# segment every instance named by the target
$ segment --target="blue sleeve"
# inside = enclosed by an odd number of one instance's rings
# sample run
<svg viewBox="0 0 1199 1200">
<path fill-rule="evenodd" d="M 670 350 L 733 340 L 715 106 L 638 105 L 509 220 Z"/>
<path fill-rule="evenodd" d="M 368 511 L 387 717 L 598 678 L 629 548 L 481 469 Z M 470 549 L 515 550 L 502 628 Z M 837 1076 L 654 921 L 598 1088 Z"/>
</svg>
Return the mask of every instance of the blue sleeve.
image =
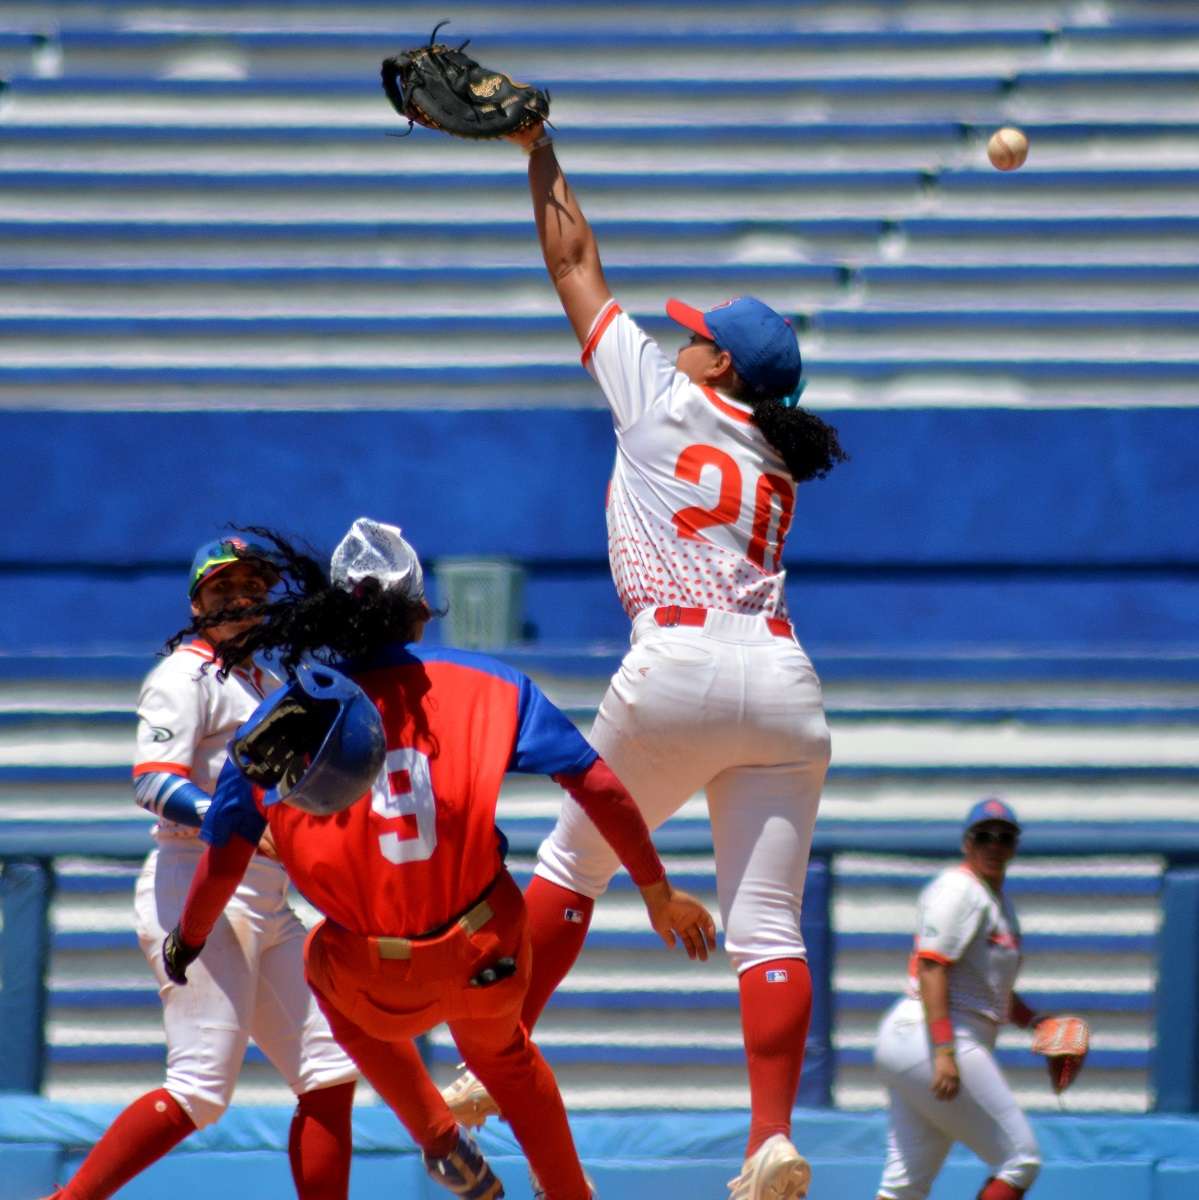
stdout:
<svg viewBox="0 0 1199 1200">
<path fill-rule="evenodd" d="M 528 677 L 521 676 L 519 684 L 519 707 L 516 743 L 508 770 L 524 773 L 549 775 L 581 773 L 599 756 L 574 725 Z"/>
<path fill-rule="evenodd" d="M 267 826 L 267 822 L 253 799 L 251 784 L 240 773 L 232 761 L 227 760 L 221 772 L 209 807 L 200 830 L 199 838 L 214 846 L 224 846 L 235 832 L 256 846 Z"/>
<path fill-rule="evenodd" d="M 134 779 L 135 798 L 138 805 L 158 816 L 175 823 L 196 828 L 200 827 L 211 801 L 209 795 L 186 778 L 167 772 L 151 772 Z"/>
</svg>

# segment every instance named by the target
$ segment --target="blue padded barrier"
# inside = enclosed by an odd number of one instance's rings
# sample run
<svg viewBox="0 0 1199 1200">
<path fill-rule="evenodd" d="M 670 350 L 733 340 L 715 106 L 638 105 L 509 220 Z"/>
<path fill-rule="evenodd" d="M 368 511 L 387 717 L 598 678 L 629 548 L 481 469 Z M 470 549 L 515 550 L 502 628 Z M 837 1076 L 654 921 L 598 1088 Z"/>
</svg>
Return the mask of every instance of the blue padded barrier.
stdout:
<svg viewBox="0 0 1199 1200">
<path fill-rule="evenodd" d="M 1036 1189 L 1039 1200 L 1175 1200 L 1190 1199 L 1199 1165 L 1199 1118 L 1044 1115 L 1031 1118 L 1046 1164 Z M 746 1113 L 586 1113 L 572 1117 L 572 1126 L 582 1159 L 604 1195 L 626 1200 L 661 1200 L 662 1195 L 723 1195 L 724 1182 L 739 1170 L 747 1129 Z M 187 1200 L 220 1194 L 282 1200 L 294 1195 L 285 1155 L 290 1109 L 233 1106 L 218 1124 L 194 1135 L 122 1191 L 122 1200 L 160 1200 L 164 1194 Z M 811 1162 L 820 1194 L 872 1195 L 877 1183 L 884 1154 L 886 1119 L 882 1113 L 851 1114 L 800 1108 L 794 1112 L 794 1138 Z M 55 1105 L 32 1097 L 0 1101 L 0 1156 L 13 1148 L 58 1149 L 56 1174 L 6 1195 L 5 1200 L 30 1200 L 46 1193 L 48 1182 L 64 1181 L 116 1114 L 116 1107 Z M 395 1194 L 433 1200 L 443 1194 L 424 1178 L 413 1147 L 390 1112 L 374 1108 L 355 1111 L 351 1200 Z M 492 1122 L 479 1133 L 480 1143 L 503 1181 L 509 1200 L 530 1200 L 524 1161 L 507 1126 Z M 932 1200 L 974 1195 L 985 1177 L 985 1167 L 959 1147 L 952 1154 L 932 1194 Z M 12 1160 L 0 1157 L 0 1171 Z"/>
</svg>

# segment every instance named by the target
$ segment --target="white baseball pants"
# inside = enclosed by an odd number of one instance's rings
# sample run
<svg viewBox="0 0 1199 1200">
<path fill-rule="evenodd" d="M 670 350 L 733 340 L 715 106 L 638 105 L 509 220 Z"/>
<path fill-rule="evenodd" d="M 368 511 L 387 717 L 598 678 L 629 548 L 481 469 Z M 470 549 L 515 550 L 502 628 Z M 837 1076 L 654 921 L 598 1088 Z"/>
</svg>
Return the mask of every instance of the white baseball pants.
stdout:
<svg viewBox="0 0 1199 1200">
<path fill-rule="evenodd" d="M 709 611 L 704 625 L 661 627 L 648 609 L 634 620 L 630 647 L 600 706 L 589 740 L 632 794 L 652 831 L 699 791 L 706 791 L 715 853 L 717 887 L 726 948 L 738 972 L 777 958 L 807 957 L 800 929 L 801 903 L 814 826 L 831 751 L 819 680 L 805 652 L 792 638 L 773 635 L 761 617 Z M 555 829 L 541 845 L 536 873 L 561 886 L 595 898 L 602 894 L 620 863 L 578 804 L 566 797 Z"/>
<path fill-rule="evenodd" d="M 929 1090 L 932 1077 L 932 1056 L 921 1001 L 905 997 L 888 1012 L 881 1025 L 876 1052 L 876 1067 L 891 1097 L 887 1155 L 878 1195 L 893 1200 L 924 1200 L 954 1142 L 964 1143 L 990 1167 L 994 1177 L 1027 1191 L 1035 1181 L 1042 1163 L 1035 1135 L 993 1056 L 997 1027 L 987 1019 L 954 1017 L 956 1055 L 962 1088 L 954 1101 L 938 1101 Z"/>
<path fill-rule="evenodd" d="M 288 876 L 279 864 L 257 854 L 199 958 L 189 969 L 186 987 L 167 980 L 161 958 L 162 941 L 179 917 L 204 845 L 196 839 L 164 839 L 145 861 L 135 892 L 136 927 L 141 947 L 158 981 L 167 1043 L 167 1071 L 164 1085 L 200 1129 L 218 1120 L 230 1103 L 250 1035 L 297 1095 L 357 1079 L 357 1068 L 333 1038 L 305 980 L 303 961 L 304 927 L 288 903 Z"/>
</svg>

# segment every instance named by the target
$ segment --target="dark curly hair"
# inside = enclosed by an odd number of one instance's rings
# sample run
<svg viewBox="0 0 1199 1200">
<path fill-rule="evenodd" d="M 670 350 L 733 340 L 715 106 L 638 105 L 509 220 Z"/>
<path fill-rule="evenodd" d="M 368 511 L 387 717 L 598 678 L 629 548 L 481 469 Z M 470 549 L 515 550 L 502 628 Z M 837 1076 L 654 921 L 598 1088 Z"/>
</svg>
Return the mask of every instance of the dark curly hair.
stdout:
<svg viewBox="0 0 1199 1200">
<path fill-rule="evenodd" d="M 301 549 L 282 535 L 263 526 L 236 527 L 272 548 L 271 564 L 281 573 L 280 590 L 258 605 L 226 609 L 196 618 L 166 642 L 169 653 L 187 637 L 201 635 L 221 623 L 257 618 L 255 625 L 215 647 L 221 660 L 217 675 L 224 679 L 237 664 L 249 661 L 255 654 L 271 650 L 274 663 L 289 675 L 307 654 L 326 662 L 341 660 L 352 662 L 368 658 L 388 645 L 413 641 L 421 625 L 433 614 L 427 604 L 368 577 L 351 591 L 332 584 L 322 563 L 311 553 Z"/>
<path fill-rule="evenodd" d="M 850 457 L 841 447 L 836 429 L 809 410 L 784 405 L 780 399 L 744 396 L 752 406 L 753 420 L 772 447 L 780 454 L 789 472 L 797 484 L 826 476 L 837 463 L 845 461 Z"/>
</svg>

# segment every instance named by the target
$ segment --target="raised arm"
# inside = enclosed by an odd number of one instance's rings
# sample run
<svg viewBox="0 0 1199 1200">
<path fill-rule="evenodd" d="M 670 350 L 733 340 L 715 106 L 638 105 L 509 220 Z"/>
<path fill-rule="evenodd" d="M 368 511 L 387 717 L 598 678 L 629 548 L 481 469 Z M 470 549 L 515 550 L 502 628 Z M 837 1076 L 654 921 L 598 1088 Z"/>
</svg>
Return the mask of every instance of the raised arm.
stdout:
<svg viewBox="0 0 1199 1200">
<path fill-rule="evenodd" d="M 596 316 L 612 296 L 603 273 L 596 239 L 556 158 L 552 141 L 542 124 L 510 137 L 529 155 L 528 175 L 534 216 L 544 260 L 565 312 L 581 345 L 585 343 Z"/>
</svg>

